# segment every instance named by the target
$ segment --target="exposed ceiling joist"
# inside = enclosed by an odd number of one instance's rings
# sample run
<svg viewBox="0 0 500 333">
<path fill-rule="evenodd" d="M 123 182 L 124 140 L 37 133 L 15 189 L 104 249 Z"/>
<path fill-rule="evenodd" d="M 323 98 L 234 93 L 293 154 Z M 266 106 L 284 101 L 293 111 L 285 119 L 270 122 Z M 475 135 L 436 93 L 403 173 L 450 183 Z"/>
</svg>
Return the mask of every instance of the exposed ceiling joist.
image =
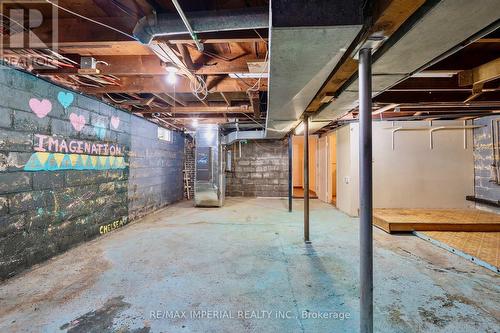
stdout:
<svg viewBox="0 0 500 333">
<path fill-rule="evenodd" d="M 167 84 L 166 80 L 166 76 L 161 76 L 144 77 L 130 76 L 120 78 L 120 85 L 100 87 L 89 87 L 81 88 L 84 92 L 92 94 L 113 93 L 191 93 L 192 91 L 188 80 L 182 78 L 178 80 L 175 86 Z M 257 79 L 240 79 L 224 78 L 213 85 L 209 91 L 213 93 L 218 92 L 243 92 L 256 83 Z M 260 89 L 263 91 L 267 90 L 267 79 L 261 79 Z M 208 86 L 215 79 L 211 76 L 207 81 Z"/>
<path fill-rule="evenodd" d="M 153 108 L 146 110 L 138 110 L 133 112 L 138 113 L 146 114 L 155 113 L 192 113 L 196 114 L 207 113 L 252 113 L 253 111 L 248 105 L 232 106 L 215 106 L 211 105 L 207 106 L 197 106 L 174 107 L 160 108 Z"/>
<path fill-rule="evenodd" d="M 426 0 L 391 0 L 389 1 L 381 1 L 380 3 L 386 5 L 376 9 L 379 13 L 374 25 L 368 30 L 367 35 L 374 33 L 381 33 L 387 37 L 391 36 Z M 315 97 L 305 111 L 312 112 L 318 111 L 321 106 L 325 96 L 335 94 L 350 77 L 356 73 L 358 66 L 358 61 L 347 55 L 346 59 L 333 72 Z"/>
<path fill-rule="evenodd" d="M 473 86 L 481 84 L 500 78 L 500 56 L 499 58 L 484 64 L 476 67 L 470 70 L 465 70 L 458 73 L 458 81 L 460 86 Z"/>
<path fill-rule="evenodd" d="M 139 55 L 137 56 L 127 55 L 121 56 L 99 56 L 95 58 L 110 65 L 98 64 L 98 68 L 101 74 L 106 75 L 126 76 L 129 75 L 166 75 L 166 70 L 161 65 L 160 59 L 154 55 Z M 198 66 L 193 72 L 199 75 L 217 75 L 235 73 L 245 73 L 249 71 L 247 63 L 250 60 L 256 60 L 251 55 L 241 57 L 232 61 L 215 61 L 207 65 Z M 77 74 L 77 68 L 65 68 L 63 69 L 41 69 L 36 72 L 41 75 L 56 75 L 65 76 Z M 187 68 L 193 69 L 196 66 L 191 62 Z"/>
</svg>

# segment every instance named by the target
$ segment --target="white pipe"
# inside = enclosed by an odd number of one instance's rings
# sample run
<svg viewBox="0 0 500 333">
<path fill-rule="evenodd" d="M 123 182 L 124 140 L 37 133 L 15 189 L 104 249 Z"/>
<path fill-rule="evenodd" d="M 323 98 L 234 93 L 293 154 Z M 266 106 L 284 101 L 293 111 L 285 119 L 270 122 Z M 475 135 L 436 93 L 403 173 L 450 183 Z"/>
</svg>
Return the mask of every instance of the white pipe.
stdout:
<svg viewBox="0 0 500 333">
<path fill-rule="evenodd" d="M 177 0 L 172 0 L 172 1 L 184 24 L 188 30 L 199 51 L 203 51 L 204 47 L 202 43 L 200 43 L 188 20 L 183 11 L 180 5 Z"/>
</svg>

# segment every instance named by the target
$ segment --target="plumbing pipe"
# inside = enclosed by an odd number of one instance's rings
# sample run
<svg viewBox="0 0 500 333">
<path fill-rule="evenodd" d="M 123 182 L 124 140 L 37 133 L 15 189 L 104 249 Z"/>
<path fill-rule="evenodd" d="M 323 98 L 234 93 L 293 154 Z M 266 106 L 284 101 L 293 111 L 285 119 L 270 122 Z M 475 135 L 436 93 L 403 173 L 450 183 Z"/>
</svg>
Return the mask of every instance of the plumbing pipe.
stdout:
<svg viewBox="0 0 500 333">
<path fill-rule="evenodd" d="M 198 39 L 190 24 L 181 7 L 177 0 L 172 0 L 172 1 L 184 24 L 188 30 L 191 37 L 195 43 L 199 51 L 204 51 L 204 47 L 203 45 Z"/>
<path fill-rule="evenodd" d="M 485 125 L 467 125 L 465 126 L 442 126 L 436 127 L 429 129 L 429 139 L 430 149 L 433 149 L 433 133 L 437 131 L 446 130 L 459 130 L 463 129 L 464 130 L 485 127 Z"/>
<path fill-rule="evenodd" d="M 430 127 L 389 127 L 384 129 L 390 129 L 392 132 L 392 148 L 394 151 L 395 143 L 395 133 L 402 131 L 429 131 L 430 149 L 433 149 L 433 135 L 432 137 L 433 132 L 443 130 L 459 130 L 463 129 L 464 130 L 485 127 L 485 125 L 464 125 L 462 126 L 443 126 L 428 128 Z M 466 150 L 466 140 L 463 144 Z M 464 136 L 464 141 L 466 138 Z"/>
</svg>

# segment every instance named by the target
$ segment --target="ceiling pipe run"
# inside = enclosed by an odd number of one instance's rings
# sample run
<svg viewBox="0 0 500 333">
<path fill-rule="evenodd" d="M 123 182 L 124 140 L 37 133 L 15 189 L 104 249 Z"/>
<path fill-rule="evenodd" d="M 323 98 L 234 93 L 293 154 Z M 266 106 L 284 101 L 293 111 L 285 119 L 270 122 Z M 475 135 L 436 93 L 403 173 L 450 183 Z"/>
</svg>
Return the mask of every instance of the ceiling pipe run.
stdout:
<svg viewBox="0 0 500 333">
<path fill-rule="evenodd" d="M 189 24 L 191 31 L 187 27 L 184 21 L 175 14 L 163 13 L 146 16 L 140 19 L 134 29 L 133 34 L 141 43 L 149 45 L 155 37 L 172 36 L 184 34 L 190 34 L 195 36 L 200 33 L 257 29 L 264 29 L 269 27 L 269 12 L 268 8 L 248 8 L 248 9 L 208 11 L 198 11 L 185 14 L 184 17 L 189 16 Z"/>
<path fill-rule="evenodd" d="M 192 28 L 189 22 L 180 5 L 177 0 L 171 0 L 174 5 L 181 18 L 191 37 L 195 43 L 199 51 L 204 51 L 204 47 L 203 45 L 199 40 Z"/>
</svg>

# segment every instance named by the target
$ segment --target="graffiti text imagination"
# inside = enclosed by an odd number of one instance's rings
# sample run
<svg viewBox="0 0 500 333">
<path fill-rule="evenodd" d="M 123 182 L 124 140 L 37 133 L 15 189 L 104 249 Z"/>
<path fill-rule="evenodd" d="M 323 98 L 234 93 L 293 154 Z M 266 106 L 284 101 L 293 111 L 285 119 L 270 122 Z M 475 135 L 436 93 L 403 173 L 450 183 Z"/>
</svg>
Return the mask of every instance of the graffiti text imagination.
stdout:
<svg viewBox="0 0 500 333">
<path fill-rule="evenodd" d="M 123 154 L 122 148 L 120 145 L 111 143 L 99 143 L 80 140 L 68 140 L 40 134 L 35 134 L 35 141 L 34 150 L 40 152 L 68 153 L 72 153 L 94 155 L 117 156 L 122 156 Z"/>
</svg>

